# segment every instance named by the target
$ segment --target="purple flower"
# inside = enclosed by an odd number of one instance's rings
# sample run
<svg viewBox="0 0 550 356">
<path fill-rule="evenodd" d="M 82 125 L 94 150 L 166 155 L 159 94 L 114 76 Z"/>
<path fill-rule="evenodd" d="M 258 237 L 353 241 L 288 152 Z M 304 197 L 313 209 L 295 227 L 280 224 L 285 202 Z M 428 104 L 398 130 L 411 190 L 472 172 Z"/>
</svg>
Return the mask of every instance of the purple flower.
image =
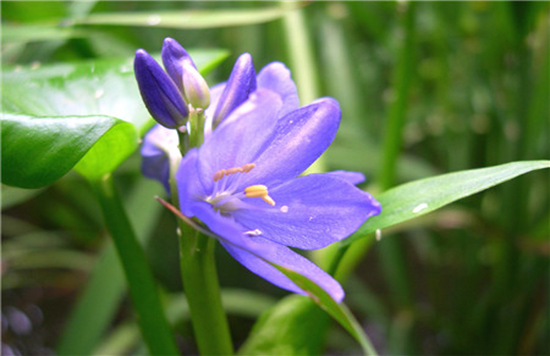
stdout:
<svg viewBox="0 0 550 356">
<path fill-rule="evenodd" d="M 278 93 L 284 103 L 277 116 L 282 116 L 299 107 L 299 102 L 295 85 L 291 78 L 290 71 L 281 62 L 273 62 L 265 66 L 257 76 L 250 55 L 246 53 L 238 57 L 228 81 L 216 85 L 210 89 L 210 105 L 205 111 L 206 118 L 205 127 L 205 137 L 210 134 L 214 126 L 218 124 L 236 108 L 248 99 L 251 93 L 258 88 L 265 88 Z M 157 125 L 145 135 L 141 153 L 143 157 L 142 170 L 145 176 L 160 181 L 168 191 L 169 161 L 165 142 L 168 138 L 172 142 L 178 142 L 176 130 L 160 130 Z M 187 52 L 174 40 L 167 38 L 163 47 L 162 57 L 169 76 L 175 80 L 183 75 L 183 63 L 190 61 Z M 183 80 L 175 84 L 183 91 Z"/>
<path fill-rule="evenodd" d="M 283 274 L 266 261 L 286 267 L 304 275 L 322 287 L 337 301 L 341 301 L 344 295 L 342 288 L 333 278 L 287 246 L 306 250 L 321 248 L 347 237 L 370 217 L 379 213 L 382 208 L 371 196 L 352 185 L 363 179 L 359 173 L 336 172 L 297 177 L 325 151 L 335 136 L 340 120 L 340 110 L 336 100 L 329 98 L 322 98 L 307 106 L 295 109 L 281 117 L 280 112 L 285 106 L 280 94 L 266 89 L 257 89 L 248 99 L 223 120 L 199 148 L 194 148 L 183 158 L 176 176 L 182 213 L 190 217 L 196 216 L 220 237 L 220 241 L 230 254 L 250 270 L 278 286 L 297 293 L 306 294 Z"/>
<path fill-rule="evenodd" d="M 300 108 L 297 93 L 289 71 L 282 63 L 274 62 L 265 67 L 256 75 L 250 54 L 243 54 L 237 60 L 228 81 L 208 89 L 186 51 L 174 40 L 166 39 L 163 48 L 162 57 L 166 73 L 153 60 L 136 58 L 136 62 L 145 61 L 149 69 L 136 74 L 141 88 L 143 83 L 152 83 L 152 88 L 143 88 L 142 94 L 149 109 L 155 118 L 162 123 L 153 113 L 170 112 L 173 101 L 166 99 L 164 87 L 176 92 L 190 104 L 189 111 L 198 103 L 201 110 L 207 105 L 205 93 L 209 92 L 209 105 L 204 112 L 204 143 L 199 147 L 191 148 L 182 159 L 177 146 L 178 138 L 176 131 L 157 125 L 145 136 L 142 150 L 144 175 L 161 181 L 169 192 L 168 180 L 180 160 L 175 176 L 182 214 L 199 219 L 216 235 L 229 253 L 247 268 L 277 286 L 301 294 L 307 294 L 271 264 L 290 269 L 307 277 L 320 286 L 339 302 L 343 299 L 344 293 L 340 285 L 328 274 L 290 248 L 307 250 L 321 248 L 347 237 L 370 217 L 380 213 L 382 207 L 368 194 L 354 186 L 365 179 L 361 173 L 340 171 L 299 177 L 326 149 L 334 138 L 340 122 L 340 110 L 337 102 L 330 98 L 323 98 Z M 146 97 L 155 102 L 148 104 Z"/>
</svg>

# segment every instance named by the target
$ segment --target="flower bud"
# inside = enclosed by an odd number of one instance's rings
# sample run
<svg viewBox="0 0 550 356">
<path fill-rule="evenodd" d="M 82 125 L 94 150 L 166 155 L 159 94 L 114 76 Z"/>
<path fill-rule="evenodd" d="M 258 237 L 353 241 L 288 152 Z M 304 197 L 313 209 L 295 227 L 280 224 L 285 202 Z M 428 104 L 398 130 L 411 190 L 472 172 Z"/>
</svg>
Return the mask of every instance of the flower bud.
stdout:
<svg viewBox="0 0 550 356">
<path fill-rule="evenodd" d="M 183 125 L 186 123 L 188 112 L 187 106 L 181 94 L 176 85 L 156 61 L 143 49 L 138 49 L 136 53 L 134 64 L 135 75 L 142 98 L 148 110 L 154 119 L 162 125 L 169 128 L 175 128 Z"/>
<path fill-rule="evenodd" d="M 251 92 L 255 91 L 257 86 L 256 79 L 256 75 L 251 55 L 247 53 L 244 53 L 237 59 L 223 92 L 221 95 L 214 114 L 213 121 L 214 126 L 218 125 L 232 111 L 246 100 Z"/>
<path fill-rule="evenodd" d="M 161 54 L 162 61 L 167 73 L 171 78 L 182 93 L 184 92 L 183 81 L 183 67 L 193 67 L 196 71 L 196 66 L 187 52 L 178 42 L 171 38 L 167 37 L 164 41 Z"/>
<path fill-rule="evenodd" d="M 194 67 L 185 62 L 183 70 L 183 85 L 184 97 L 188 104 L 189 103 L 195 108 L 206 109 L 210 103 L 210 93 L 209 88 L 206 82 L 199 72 Z"/>
</svg>

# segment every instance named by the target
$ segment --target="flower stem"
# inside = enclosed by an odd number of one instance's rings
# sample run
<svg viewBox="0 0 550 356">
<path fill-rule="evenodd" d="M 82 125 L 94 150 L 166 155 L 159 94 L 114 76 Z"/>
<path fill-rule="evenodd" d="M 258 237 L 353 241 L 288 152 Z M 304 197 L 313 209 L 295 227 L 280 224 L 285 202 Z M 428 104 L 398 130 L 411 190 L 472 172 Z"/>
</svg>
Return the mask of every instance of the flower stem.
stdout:
<svg viewBox="0 0 550 356">
<path fill-rule="evenodd" d="M 233 355 L 233 348 L 226 315 L 222 304 L 214 258 L 215 240 L 199 233 L 180 220 L 179 226 L 180 230 L 179 238 L 180 252 L 180 266 L 185 294 L 189 305 L 192 322 L 199 351 L 203 355 Z"/>
<path fill-rule="evenodd" d="M 182 220 L 178 219 L 179 228 L 178 235 L 180 250 L 180 268 L 184 290 L 189 306 L 194 333 L 200 354 L 205 355 L 233 355 L 233 348 L 226 315 L 222 304 L 216 269 L 214 252 L 216 240 L 200 233 Z M 180 208 L 178 190 L 175 175 L 179 166 L 180 158 L 174 156 L 171 160 L 171 170 L 170 187 L 173 206 Z M 180 135 L 180 147 L 184 147 L 184 135 Z M 192 144 L 181 151 L 183 155 L 193 146 Z"/>
<path fill-rule="evenodd" d="M 148 264 L 144 253 L 133 231 L 113 181 L 112 175 L 108 174 L 99 180 L 91 182 L 99 201 L 107 227 L 112 237 L 128 283 L 132 300 L 136 311 L 141 332 L 151 355 L 178 355 L 179 353 L 171 328 L 168 323 L 163 309 L 155 280 Z"/>
</svg>

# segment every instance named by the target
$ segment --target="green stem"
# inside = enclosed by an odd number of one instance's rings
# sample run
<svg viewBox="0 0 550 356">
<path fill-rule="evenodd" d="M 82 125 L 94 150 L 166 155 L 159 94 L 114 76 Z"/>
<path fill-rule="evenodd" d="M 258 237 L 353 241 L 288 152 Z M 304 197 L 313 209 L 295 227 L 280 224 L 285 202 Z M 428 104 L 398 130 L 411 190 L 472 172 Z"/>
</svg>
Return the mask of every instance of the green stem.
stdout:
<svg viewBox="0 0 550 356">
<path fill-rule="evenodd" d="M 179 354 L 171 328 L 167 322 L 152 272 L 147 262 L 145 254 L 138 241 L 131 226 L 113 181 L 112 177 L 109 173 L 101 179 L 91 183 L 98 198 L 107 227 L 112 237 L 128 283 L 132 300 L 137 314 L 140 328 L 145 342 L 151 355 L 175 355 Z"/>
<path fill-rule="evenodd" d="M 180 220 L 180 232 L 179 236 L 180 254 L 180 266 L 185 294 L 190 308 L 191 318 L 199 351 L 203 355 L 233 355 L 233 348 L 226 315 L 222 304 L 214 258 L 215 240 L 199 233 Z"/>
<path fill-rule="evenodd" d="M 178 220 L 179 228 L 178 236 L 180 249 L 180 267 L 183 286 L 190 310 L 192 324 L 199 351 L 203 355 L 233 355 L 233 348 L 227 318 L 222 304 L 216 269 L 214 252 L 216 240 L 200 233 L 180 219 Z M 170 186 L 172 194 L 172 202 L 175 207 L 179 208 L 178 188 L 175 176 L 180 161 L 178 157 L 171 157 L 171 170 Z M 182 141 L 180 135 L 180 144 L 183 148 Z"/>
</svg>

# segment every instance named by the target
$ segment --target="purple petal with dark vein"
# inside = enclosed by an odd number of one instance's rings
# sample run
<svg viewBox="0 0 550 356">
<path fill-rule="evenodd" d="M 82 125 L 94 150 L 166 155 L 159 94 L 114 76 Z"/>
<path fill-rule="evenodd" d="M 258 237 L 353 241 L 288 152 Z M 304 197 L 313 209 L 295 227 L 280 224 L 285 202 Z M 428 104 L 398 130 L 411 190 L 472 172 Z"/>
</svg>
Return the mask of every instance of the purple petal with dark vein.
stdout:
<svg viewBox="0 0 550 356">
<path fill-rule="evenodd" d="M 273 208 L 259 198 L 246 198 L 242 201 L 254 206 L 254 208 L 237 210 L 233 212 L 235 220 L 249 230 L 259 230 L 265 238 L 277 243 L 306 250 L 323 248 L 332 243 L 342 240 L 358 229 L 369 217 L 379 214 L 381 210 L 380 204 L 369 194 L 344 181 L 329 174 L 313 174 L 293 179 L 275 188 L 269 187 L 269 195 L 277 203 Z"/>
<path fill-rule="evenodd" d="M 167 37 L 164 41 L 162 49 L 161 56 L 166 71 L 181 92 L 183 93 L 183 80 L 182 82 L 183 75 L 184 61 L 191 65 L 196 69 L 195 65 L 191 58 L 184 48 L 174 39 Z"/>
<path fill-rule="evenodd" d="M 311 280 L 322 288 L 337 302 L 341 302 L 344 296 L 344 292 L 340 284 L 324 271 L 307 259 L 285 246 L 270 241 L 258 236 L 248 236 L 244 234 L 242 228 L 230 219 L 222 216 L 216 212 L 206 203 L 199 203 L 194 206 L 195 215 L 202 221 L 216 234 L 220 236 L 220 242 L 232 256 L 249 270 L 277 286 L 296 293 L 307 295 L 305 291 L 301 289 L 276 268 L 271 265 L 268 261 L 303 275 Z"/>
<path fill-rule="evenodd" d="M 275 137 L 262 150 L 263 152 L 255 162 L 256 168 L 248 173 L 247 179 L 269 186 L 274 186 L 297 176 L 310 166 L 328 147 L 334 138 L 339 125 L 341 113 L 337 101 L 331 98 L 322 98 L 309 105 L 291 112 L 278 120 Z"/>
<path fill-rule="evenodd" d="M 272 62 L 264 67 L 260 72 L 257 77 L 258 88 L 267 88 L 280 94 L 283 101 L 283 106 L 279 114 L 279 118 L 283 116 L 299 107 L 299 100 L 296 86 L 291 77 L 291 74 L 289 70 L 283 63 L 277 62 Z"/>
<path fill-rule="evenodd" d="M 249 94 L 256 90 L 257 87 L 255 70 L 253 65 L 252 58 L 249 53 L 243 53 L 237 60 L 235 64 L 218 103 L 213 119 L 214 125 L 218 124 L 228 116 L 231 112 L 248 98 Z"/>
<path fill-rule="evenodd" d="M 136 51 L 134 63 L 135 76 L 137 81 L 142 98 L 147 108 L 154 119 L 165 127 L 174 128 L 180 126 L 185 123 L 188 113 L 186 105 L 179 91 L 174 83 L 155 60 L 145 51 L 141 49 Z"/>
</svg>

